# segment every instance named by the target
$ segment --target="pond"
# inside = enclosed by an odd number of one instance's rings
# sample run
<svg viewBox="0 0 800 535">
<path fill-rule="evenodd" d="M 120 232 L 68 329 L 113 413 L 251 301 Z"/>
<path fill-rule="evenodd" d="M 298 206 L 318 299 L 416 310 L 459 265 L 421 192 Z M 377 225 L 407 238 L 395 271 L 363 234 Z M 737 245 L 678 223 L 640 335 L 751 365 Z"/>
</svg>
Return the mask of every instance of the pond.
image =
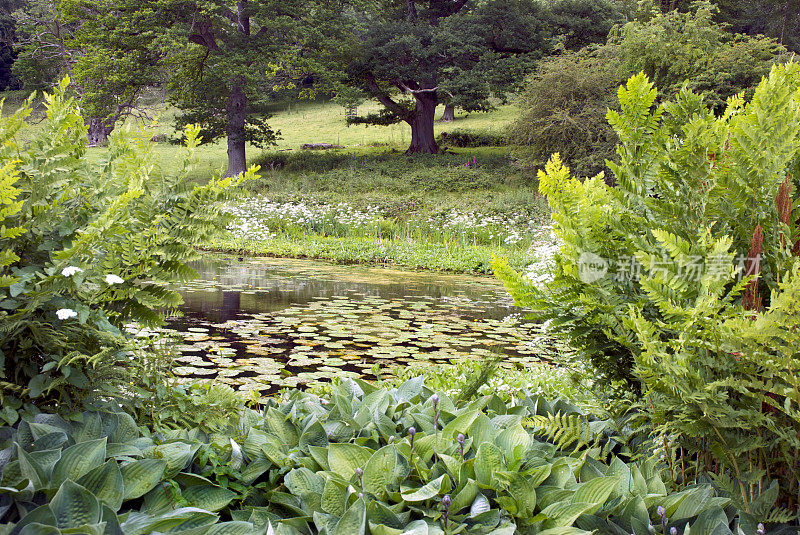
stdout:
<svg viewBox="0 0 800 535">
<path fill-rule="evenodd" d="M 181 289 L 185 301 L 181 316 L 168 319 L 167 333 L 178 338 L 177 374 L 181 377 L 215 379 L 241 390 L 257 390 L 266 395 L 285 387 L 302 387 L 348 375 L 370 379 L 390 377 L 401 366 L 432 363 L 449 363 L 459 359 L 477 359 L 500 352 L 505 366 L 523 365 L 529 362 L 547 360 L 532 343 L 532 327 L 518 321 L 521 313 L 500 283 L 490 278 L 426 272 L 415 272 L 364 266 L 342 266 L 307 260 L 234 258 L 212 256 L 193 265 L 202 277 Z"/>
</svg>

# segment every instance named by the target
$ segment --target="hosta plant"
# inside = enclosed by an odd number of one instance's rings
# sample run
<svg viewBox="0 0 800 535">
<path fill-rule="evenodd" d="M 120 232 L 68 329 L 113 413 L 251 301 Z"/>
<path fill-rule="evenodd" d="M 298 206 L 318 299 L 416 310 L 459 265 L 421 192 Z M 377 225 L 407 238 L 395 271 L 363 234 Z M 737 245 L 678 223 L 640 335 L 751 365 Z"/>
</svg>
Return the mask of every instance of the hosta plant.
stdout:
<svg viewBox="0 0 800 535">
<path fill-rule="evenodd" d="M 717 496 L 711 485 L 698 485 L 670 493 L 654 460 L 631 461 L 624 433 L 562 401 L 552 403 L 539 397 L 521 396 L 507 403 L 492 395 L 460 404 L 425 387 L 420 377 L 392 389 L 381 389 L 364 382 L 348 380 L 337 384 L 325 400 L 296 389 L 258 411 L 243 409 L 227 430 L 206 434 L 196 429 L 142 434 L 128 415 L 111 412 L 82 414 L 74 422 L 43 414 L 0 431 L 6 447 L 0 454 L 0 521 L 6 522 L 5 533 L 271 533 L 288 535 L 537 534 L 667 535 L 673 527 L 682 533 L 755 534 L 756 526 L 733 517 L 728 498 Z"/>
</svg>

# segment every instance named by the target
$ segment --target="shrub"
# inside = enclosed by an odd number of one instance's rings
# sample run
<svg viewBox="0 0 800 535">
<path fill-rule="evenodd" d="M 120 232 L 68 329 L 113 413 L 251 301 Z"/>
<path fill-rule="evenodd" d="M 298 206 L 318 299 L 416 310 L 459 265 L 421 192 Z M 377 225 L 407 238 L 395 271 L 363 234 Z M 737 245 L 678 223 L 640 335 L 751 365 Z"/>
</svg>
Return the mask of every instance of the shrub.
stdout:
<svg viewBox="0 0 800 535">
<path fill-rule="evenodd" d="M 598 48 L 588 48 L 576 53 L 569 52 L 543 62 L 538 75 L 531 80 L 521 102 L 521 117 L 511 126 L 510 141 L 519 147 L 518 153 L 530 166 L 542 166 L 554 151 L 580 176 L 591 176 L 605 169 L 605 160 L 616 160 L 613 147 L 618 139 L 605 120 L 606 109 L 616 109 L 616 91 L 622 80 L 642 71 L 659 87 L 659 100 L 670 100 L 685 86 L 705 96 L 706 103 L 717 113 L 724 111 L 728 99 L 743 92 L 748 99 L 762 77 L 768 74 L 773 63 L 788 60 L 785 49 L 772 39 L 728 34 L 725 27 L 712 21 L 716 8 L 708 2 L 698 2 L 692 12 L 673 11 L 629 22 L 611 34 L 607 44 Z"/>
<path fill-rule="evenodd" d="M 517 146 L 516 155 L 533 167 L 543 166 L 553 152 L 558 152 L 571 166 L 579 176 L 593 176 L 605 168 L 605 160 L 614 158 L 614 148 L 618 140 L 616 135 L 606 120 L 607 109 L 616 107 L 615 90 L 623 80 L 619 78 L 617 59 L 611 47 L 600 47 L 574 52 L 569 52 L 543 61 L 536 76 L 530 81 L 520 103 L 521 117 L 510 126 L 509 137 L 512 143 Z"/>
<path fill-rule="evenodd" d="M 777 66 L 757 87 L 751 102 L 732 98 L 724 114 L 717 117 L 694 92 L 683 90 L 674 101 L 656 105 L 656 90 L 643 73 L 632 78 L 619 93 L 621 112 L 609 111 L 609 121 L 620 138 L 619 163 L 609 163 L 617 188 L 608 187 L 599 176 L 582 182 L 572 179 L 556 154 L 540 176 L 540 191 L 548 196 L 555 232 L 563 242 L 552 271 L 552 281 L 540 287 L 497 261 L 495 268 L 519 304 L 535 310 L 535 317 L 550 320 L 550 328 L 568 338 L 603 375 L 612 380 L 623 378 L 644 390 L 648 423 L 697 456 L 709 452 L 721 475 L 727 467 L 745 489 L 740 499 L 747 505 L 752 483 L 761 488 L 761 477 L 780 477 L 784 491 L 799 482 L 794 453 L 766 460 L 767 448 L 793 448 L 796 444 L 797 412 L 793 365 L 787 370 L 786 341 L 795 336 L 800 325 L 785 296 L 794 294 L 798 220 L 791 193 L 800 180 L 800 64 Z M 760 322 L 788 330 L 784 339 L 763 331 L 760 345 L 753 341 Z M 758 440 L 744 438 L 755 421 L 766 426 Z M 795 439 L 778 440 L 782 425 L 794 430 Z M 750 344 L 735 340 L 743 322 Z M 775 414 L 765 395 L 771 391 L 780 407 Z M 761 308 L 760 294 L 770 320 L 752 315 Z"/>
<path fill-rule="evenodd" d="M 0 370 L 3 396 L 10 393 L 24 399 L 36 399 L 40 405 L 47 402 L 72 403 L 94 390 L 110 395 L 121 395 L 120 384 L 131 382 L 131 367 L 140 365 L 141 347 L 130 342 L 125 326 L 134 321 L 142 326 L 158 326 L 166 310 L 180 304 L 180 296 L 166 285 L 195 276 L 187 263 L 196 257 L 195 247 L 207 241 L 226 225 L 228 216 L 207 208 L 212 203 L 229 198 L 238 179 L 211 180 L 206 186 L 187 185 L 184 180 L 192 150 L 198 143 L 197 129 L 187 128 L 187 158 L 178 176 L 155 175 L 147 139 L 120 130 L 98 164 L 87 160 L 84 122 L 74 101 L 65 97 L 66 79 L 53 94 L 45 94 L 46 117 L 35 129 L 24 120 L 31 112 L 30 104 L 0 121 L 1 217 L 3 217 L 0 304 Z"/>
<path fill-rule="evenodd" d="M 617 3 L 607 0 L 558 0 L 550 4 L 549 14 L 558 40 L 567 50 L 577 50 L 593 44 L 603 43 L 607 40 L 609 33 L 615 25 L 625 21 Z"/>
<path fill-rule="evenodd" d="M 611 42 L 618 44 L 622 72 L 631 75 L 642 71 L 656 84 L 664 100 L 676 96 L 685 84 L 690 88 L 705 95 L 707 104 L 719 113 L 725 109 L 727 99 L 745 90 L 747 99 L 751 97 L 754 87 L 768 74 L 773 63 L 781 59 L 786 50 L 774 40 L 760 36 L 731 35 L 725 26 L 715 23 L 712 18 L 719 9 L 708 1 L 694 3 L 694 11 L 684 12 L 673 10 L 644 21 L 634 20 L 623 26 L 618 37 L 612 38 Z"/>
<path fill-rule="evenodd" d="M 488 131 L 460 130 L 456 129 L 447 132 L 443 132 L 437 139 L 438 144 L 444 146 L 468 148 L 477 147 L 502 146 L 506 144 L 505 136 L 499 133 Z"/>
</svg>

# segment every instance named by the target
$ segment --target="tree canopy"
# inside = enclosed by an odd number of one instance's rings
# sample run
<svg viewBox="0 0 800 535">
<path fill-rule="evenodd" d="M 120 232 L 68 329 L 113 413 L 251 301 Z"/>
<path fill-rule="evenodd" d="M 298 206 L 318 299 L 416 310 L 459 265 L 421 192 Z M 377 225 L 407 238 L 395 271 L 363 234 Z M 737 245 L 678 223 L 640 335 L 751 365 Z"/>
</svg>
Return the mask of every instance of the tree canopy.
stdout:
<svg viewBox="0 0 800 535">
<path fill-rule="evenodd" d="M 542 15 L 543 9 L 539 3 L 526 0 L 473 2 L 466 0 L 408 0 L 404 2 L 390 0 L 372 4 L 361 16 L 362 25 L 358 28 L 360 45 L 346 70 L 345 84 L 359 88 L 385 106 L 380 114 L 360 118 L 353 122 L 384 124 L 405 121 L 412 127 L 412 138 L 408 153 L 437 153 L 439 149 L 433 131 L 435 108 L 446 94 L 449 101 L 469 111 L 486 109 L 491 106 L 490 97 L 504 99 L 508 93 L 518 88 L 535 61 L 549 46 L 550 30 Z"/>
</svg>

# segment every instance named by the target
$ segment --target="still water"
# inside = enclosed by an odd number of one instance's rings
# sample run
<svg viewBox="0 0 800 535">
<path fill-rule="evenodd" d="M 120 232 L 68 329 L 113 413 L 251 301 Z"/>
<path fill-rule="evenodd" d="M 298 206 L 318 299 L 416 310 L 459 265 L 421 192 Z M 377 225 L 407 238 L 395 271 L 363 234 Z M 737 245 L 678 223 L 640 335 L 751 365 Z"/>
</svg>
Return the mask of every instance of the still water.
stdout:
<svg viewBox="0 0 800 535">
<path fill-rule="evenodd" d="M 529 326 L 519 323 L 520 312 L 500 283 L 491 278 L 357 266 L 343 266 L 308 260 L 231 258 L 213 256 L 193 265 L 202 277 L 183 288 L 183 316 L 170 319 L 167 331 L 179 339 L 178 374 L 183 377 L 216 379 L 241 390 L 257 390 L 267 395 L 287 386 L 303 386 L 350 374 L 373 380 L 377 374 L 385 378 L 404 366 L 451 362 L 458 359 L 478 359 L 493 353 L 503 353 L 505 366 L 544 360 L 529 342 L 533 336 Z"/>
</svg>

